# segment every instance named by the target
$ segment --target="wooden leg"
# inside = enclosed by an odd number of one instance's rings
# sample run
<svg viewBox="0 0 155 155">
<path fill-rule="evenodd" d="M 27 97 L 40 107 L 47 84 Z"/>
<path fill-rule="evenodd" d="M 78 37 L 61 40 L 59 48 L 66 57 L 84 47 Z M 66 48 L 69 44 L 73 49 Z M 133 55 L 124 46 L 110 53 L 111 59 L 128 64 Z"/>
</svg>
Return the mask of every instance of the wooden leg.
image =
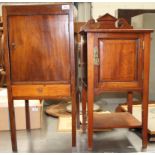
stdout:
<svg viewBox="0 0 155 155">
<path fill-rule="evenodd" d="M 143 97 L 142 106 L 143 107 L 142 110 L 143 108 L 142 113 L 142 146 L 143 148 L 147 148 L 148 138 L 148 129 L 147 131 L 148 125 L 148 106 L 145 104 L 148 104 L 147 96 L 146 93 Z"/>
<path fill-rule="evenodd" d="M 79 93 L 80 95 L 79 90 L 76 95 L 76 104 L 77 108 L 76 106 L 77 110 L 76 118 L 77 120 L 77 129 L 80 129 L 80 108 L 79 104 L 80 106 Z"/>
<path fill-rule="evenodd" d="M 82 130 L 84 134 L 86 131 L 86 102 L 87 98 L 86 89 L 84 87 L 83 85 L 82 90 Z"/>
<path fill-rule="evenodd" d="M 5 71 L 2 71 L 1 74 L 1 79 L 0 86 L 3 87 L 4 85 L 5 80 L 6 76 L 6 75 Z"/>
<path fill-rule="evenodd" d="M 29 100 L 25 100 L 25 108 L 26 122 L 26 128 L 29 132 L 30 128 L 30 119 L 29 106 Z"/>
<path fill-rule="evenodd" d="M 88 149 L 91 150 L 92 150 L 93 146 L 93 105 L 94 99 L 93 90 L 89 90 L 88 88 L 88 97 L 89 95 L 88 100 L 88 107 L 87 105 L 88 109 Z"/>
<path fill-rule="evenodd" d="M 142 144 L 143 148 L 147 148 L 148 138 L 148 111 L 149 95 L 149 71 L 150 65 L 149 67 L 150 61 L 150 54 L 149 56 L 150 48 L 150 35 L 148 34 L 146 34 L 144 38 L 145 45 L 144 52 L 144 65 L 143 82 L 143 89 L 142 106 Z"/>
<path fill-rule="evenodd" d="M 4 81 L 4 75 L 1 74 L 1 78 L 0 87 L 3 87 Z"/>
<path fill-rule="evenodd" d="M 133 93 L 132 92 L 128 92 L 128 97 L 127 101 L 128 105 L 128 112 L 132 114 L 132 110 L 133 102 Z"/>
<path fill-rule="evenodd" d="M 88 117 L 88 149 L 91 150 L 92 150 L 93 146 L 93 112 L 94 96 L 94 50 L 93 52 L 94 46 L 94 35 L 90 33 L 89 35 L 88 33 L 87 39 L 88 37 L 87 43 L 90 45 L 87 52 L 90 54 L 88 55 L 87 56 L 87 60 L 89 65 L 87 65 L 87 93 L 88 91 L 87 95 L 88 105 L 87 104 L 88 110 L 88 115 L 87 113 Z"/>
<path fill-rule="evenodd" d="M 9 112 L 10 122 L 11 136 L 12 148 L 13 152 L 17 152 L 17 146 L 16 131 L 15 116 L 14 110 L 14 106 L 13 99 L 10 99 L 10 97 L 8 98 L 9 104 L 8 103 L 9 108 Z"/>
<path fill-rule="evenodd" d="M 72 145 L 73 147 L 76 146 L 76 105 L 77 107 L 76 100 L 77 102 L 76 98 L 76 95 L 75 94 L 77 93 L 73 92 L 72 93 Z"/>
</svg>

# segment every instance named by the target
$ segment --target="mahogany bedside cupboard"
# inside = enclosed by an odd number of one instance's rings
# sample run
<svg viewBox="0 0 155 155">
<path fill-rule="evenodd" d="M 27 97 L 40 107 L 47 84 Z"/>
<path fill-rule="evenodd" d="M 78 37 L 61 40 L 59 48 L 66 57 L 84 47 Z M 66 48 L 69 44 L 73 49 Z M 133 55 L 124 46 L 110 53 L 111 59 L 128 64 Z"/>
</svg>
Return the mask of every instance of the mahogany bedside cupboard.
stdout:
<svg viewBox="0 0 155 155">
<path fill-rule="evenodd" d="M 17 145 L 16 134 L 15 121 L 14 108 L 13 99 L 22 99 L 26 100 L 26 111 L 28 111 L 28 99 L 48 99 L 67 98 L 71 98 L 72 102 L 72 146 L 76 146 L 76 79 L 75 72 L 74 35 L 73 7 L 72 3 L 66 4 L 42 5 L 17 5 L 3 6 L 4 39 L 5 61 L 7 81 L 8 95 L 9 111 L 10 115 L 11 135 L 12 147 L 13 151 L 17 151 Z M 27 128 L 29 128 L 29 117 L 28 112 L 26 113 L 27 119 Z"/>
<path fill-rule="evenodd" d="M 142 144 L 143 148 L 147 148 L 147 135 L 148 113 L 148 102 L 149 80 L 150 48 L 150 33 L 154 30 L 147 30 L 143 29 L 139 30 L 134 29 L 123 19 L 117 19 L 106 13 L 105 15 L 97 19 L 97 23 L 92 19 L 84 26 L 81 31 L 82 37 L 82 52 L 81 56 L 82 72 L 82 94 L 83 116 L 83 123 L 82 127 L 85 132 L 86 126 L 86 100 L 89 100 L 87 105 L 88 111 L 87 115 L 88 117 L 88 149 L 92 149 L 93 145 L 93 130 L 99 130 L 111 128 L 142 128 Z M 117 113 L 113 112 L 109 114 L 99 114 L 93 113 L 94 96 L 104 92 L 128 92 L 128 112 L 124 113 Z M 132 112 L 133 92 L 136 91 L 140 93 L 142 97 L 142 123 L 132 116 Z"/>
</svg>

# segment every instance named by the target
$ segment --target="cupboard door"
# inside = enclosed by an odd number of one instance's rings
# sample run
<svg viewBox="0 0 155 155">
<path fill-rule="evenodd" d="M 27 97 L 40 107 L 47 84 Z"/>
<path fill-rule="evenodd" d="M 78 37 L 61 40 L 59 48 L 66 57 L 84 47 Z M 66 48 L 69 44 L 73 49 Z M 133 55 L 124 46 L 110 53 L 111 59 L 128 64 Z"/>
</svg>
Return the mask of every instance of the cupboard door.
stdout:
<svg viewBox="0 0 155 155">
<path fill-rule="evenodd" d="M 108 40 L 104 39 L 100 39 L 99 42 L 100 60 L 100 81 L 131 81 L 136 80 L 137 74 L 137 60 L 136 41 L 134 40 L 120 40 L 122 39 L 116 40 L 112 40 L 114 39 Z"/>
<path fill-rule="evenodd" d="M 96 81 L 96 86 L 110 86 L 110 84 L 115 86 L 117 85 L 124 87 L 122 88 L 129 87 L 134 87 L 139 85 L 141 81 L 142 69 L 142 56 L 141 41 L 139 38 L 135 37 L 127 37 L 120 35 L 120 38 L 115 36 L 111 37 L 101 37 L 97 38 L 97 40 L 96 44 L 98 47 L 99 65 L 96 69 L 95 72 L 95 76 L 97 71 L 98 72 Z"/>
<path fill-rule="evenodd" d="M 9 24 L 9 45 L 10 49 L 11 77 L 12 82 L 27 82 L 25 81 L 34 82 L 46 82 L 44 81 L 52 82 L 69 83 L 70 79 L 70 62 L 69 39 L 69 20 L 68 15 L 30 15 L 26 16 L 11 16 L 8 18 Z"/>
</svg>

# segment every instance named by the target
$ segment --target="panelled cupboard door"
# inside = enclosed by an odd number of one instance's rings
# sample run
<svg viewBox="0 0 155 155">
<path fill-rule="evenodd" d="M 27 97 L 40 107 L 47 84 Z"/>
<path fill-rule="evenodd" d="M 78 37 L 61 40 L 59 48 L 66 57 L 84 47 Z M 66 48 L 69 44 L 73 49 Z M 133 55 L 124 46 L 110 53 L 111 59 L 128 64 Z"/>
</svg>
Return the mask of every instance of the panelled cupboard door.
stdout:
<svg viewBox="0 0 155 155">
<path fill-rule="evenodd" d="M 99 58 L 98 64 L 95 65 L 95 87 L 99 87 L 108 88 L 117 86 L 118 84 L 123 86 L 123 88 L 128 88 L 132 87 L 139 88 L 141 87 L 142 77 L 142 65 L 143 57 L 142 40 L 142 36 L 137 34 L 121 34 L 121 38 L 117 33 L 113 34 L 106 34 L 102 33 L 104 34 L 97 34 L 95 40 L 95 46 L 94 53 L 97 49 L 98 58 Z"/>
<path fill-rule="evenodd" d="M 18 15 L 14 16 L 13 15 L 8 17 L 8 21 L 9 25 L 8 24 L 9 34 L 9 45 L 11 66 L 11 78 L 12 82 L 25 82 L 29 81 L 36 82 L 45 81 L 52 82 L 69 83 L 70 79 L 70 62 L 69 39 L 69 19 L 68 15 L 27 15 L 23 16 Z"/>
</svg>

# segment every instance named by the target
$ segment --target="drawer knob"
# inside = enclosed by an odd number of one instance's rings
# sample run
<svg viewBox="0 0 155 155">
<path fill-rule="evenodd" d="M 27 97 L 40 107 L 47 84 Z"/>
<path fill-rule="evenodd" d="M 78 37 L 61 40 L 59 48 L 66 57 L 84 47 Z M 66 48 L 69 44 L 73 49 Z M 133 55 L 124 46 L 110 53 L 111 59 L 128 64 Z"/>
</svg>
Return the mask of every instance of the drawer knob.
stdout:
<svg viewBox="0 0 155 155">
<path fill-rule="evenodd" d="M 44 92 L 43 91 L 43 88 L 37 88 L 37 92 L 40 93 Z"/>
<path fill-rule="evenodd" d="M 12 44 L 11 42 L 11 48 L 13 48 L 13 50 L 16 46 L 17 45 L 13 42 Z"/>
</svg>

